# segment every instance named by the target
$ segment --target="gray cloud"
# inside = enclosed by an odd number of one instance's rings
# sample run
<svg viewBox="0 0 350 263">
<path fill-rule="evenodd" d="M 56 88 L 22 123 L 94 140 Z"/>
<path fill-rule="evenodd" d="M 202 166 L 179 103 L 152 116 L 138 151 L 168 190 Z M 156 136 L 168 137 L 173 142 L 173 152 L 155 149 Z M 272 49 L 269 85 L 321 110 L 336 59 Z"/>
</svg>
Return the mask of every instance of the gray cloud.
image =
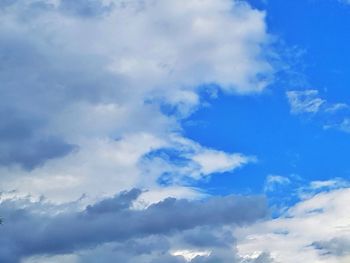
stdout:
<svg viewBox="0 0 350 263">
<path fill-rule="evenodd" d="M 38 120 L 29 119 L 25 116 L 20 116 L 12 111 L 0 111 L 0 119 L 2 120 L 0 124 L 0 165 L 13 165 L 18 164 L 27 169 L 32 169 L 37 166 L 44 163 L 46 160 L 63 156 L 78 148 L 71 144 L 64 142 L 61 138 L 50 135 L 51 136 L 38 136 L 37 131 L 38 127 L 42 126 L 42 123 Z"/>
<path fill-rule="evenodd" d="M 200 227 L 202 228 L 197 228 L 186 231 L 183 232 L 182 237 L 182 241 L 190 246 L 199 247 L 199 248 L 214 247 L 224 247 L 228 244 L 232 244 L 236 241 L 235 240 L 231 234 L 230 232 L 220 231 L 213 231 L 212 227 Z"/>
<path fill-rule="evenodd" d="M 137 190 L 128 191 L 90 206 L 80 212 L 65 212 L 55 215 L 45 215 L 34 211 L 33 207 L 41 206 L 38 202 L 30 207 L 16 207 L 16 201 L 4 201 L 1 205 L 0 213 L 5 219 L 5 225 L 1 228 L 0 245 L 0 262 L 18 262 L 21 258 L 34 255 L 50 255 L 70 253 L 89 248 L 109 242 L 131 242 L 131 250 L 136 253 L 147 253 L 145 251 L 152 251 L 153 247 L 141 246 L 131 240 L 153 236 L 171 236 L 181 232 L 199 227 L 209 226 L 213 228 L 228 225 L 242 225 L 251 223 L 266 216 L 267 210 L 264 198 L 260 197 L 247 197 L 237 196 L 215 197 L 202 201 L 179 200 L 170 198 L 142 210 L 131 210 L 131 205 L 141 192 Z M 222 256 L 223 251 L 208 258 L 198 258 L 193 262 L 208 262 Z M 185 238 L 193 245 L 199 244 L 188 238 L 188 232 Z M 210 239 L 216 234 L 210 235 L 206 234 L 201 237 Z M 219 246 L 219 251 L 228 249 L 224 246 Z M 207 246 L 212 245 L 207 241 L 202 242 Z"/>
<path fill-rule="evenodd" d="M 349 238 L 346 238 L 339 237 L 326 241 L 322 241 L 314 242 L 312 246 L 319 250 L 323 255 L 330 255 L 342 257 L 350 254 L 350 242 Z"/>
<path fill-rule="evenodd" d="M 73 54 L 60 55 L 55 51 L 56 47 L 45 44 L 45 39 L 38 40 L 35 36 L 28 37 L 28 32 L 11 32 L 8 28 L 0 27 L 0 65 L 1 95 L 0 117 L 2 121 L 0 125 L 0 165 L 9 165 L 18 164 L 27 169 L 31 169 L 50 159 L 64 156 L 77 148 L 71 143 L 66 143 L 59 132 L 49 131 L 48 126 L 50 122 L 54 121 L 58 113 L 73 104 L 82 102 L 91 103 L 107 103 L 112 100 L 117 101 L 113 88 L 118 81 L 117 77 L 100 70 L 101 65 L 97 57 L 85 55 L 84 58 Z M 76 61 L 84 59 L 86 63 L 77 65 Z"/>
<path fill-rule="evenodd" d="M 112 10 L 113 6 L 112 4 L 107 5 L 103 4 L 100 0 L 78 0 L 74 1 L 68 0 L 61 0 L 59 5 L 59 9 L 64 12 L 71 15 L 75 16 L 90 17 L 94 17 L 102 15 L 107 13 Z"/>
<path fill-rule="evenodd" d="M 185 258 L 181 256 L 176 256 L 170 253 L 169 247 L 160 248 L 159 244 L 152 247 L 152 252 L 142 253 L 134 253 L 126 247 L 121 248 L 119 245 L 112 245 L 88 252 L 82 252 L 78 262 L 85 263 L 112 262 L 117 258 L 123 262 L 128 263 L 188 263 L 186 262 L 195 263 L 235 263 L 271 263 L 275 261 L 267 254 L 263 253 L 255 259 L 245 259 L 239 256 L 235 247 L 231 244 L 231 248 L 214 248 L 209 256 L 197 256 L 191 259 L 185 260 Z M 154 241 L 161 242 L 167 242 L 167 239 L 159 239 L 155 238 Z M 138 242 L 146 242 L 151 241 L 148 239 L 143 239 Z"/>
</svg>

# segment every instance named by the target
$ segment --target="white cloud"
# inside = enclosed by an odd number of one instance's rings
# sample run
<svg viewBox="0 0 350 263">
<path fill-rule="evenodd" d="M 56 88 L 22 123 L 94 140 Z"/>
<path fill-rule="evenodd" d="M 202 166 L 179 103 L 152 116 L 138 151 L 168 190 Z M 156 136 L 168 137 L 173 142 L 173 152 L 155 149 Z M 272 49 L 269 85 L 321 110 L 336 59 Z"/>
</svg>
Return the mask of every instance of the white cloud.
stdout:
<svg viewBox="0 0 350 263">
<path fill-rule="evenodd" d="M 348 105 L 344 103 L 338 103 L 331 105 L 327 108 L 324 110 L 327 112 L 334 113 L 341 110 L 348 109 L 349 109 L 349 105 Z"/>
<path fill-rule="evenodd" d="M 325 130 L 333 128 L 345 132 L 350 132 L 350 124 L 349 118 L 350 114 L 349 110 L 350 108 L 348 104 L 344 103 L 332 103 L 321 97 L 318 90 L 304 90 L 302 91 L 289 91 L 286 93 L 291 109 L 291 114 L 317 114 L 321 118 L 323 123 L 322 125 Z"/>
<path fill-rule="evenodd" d="M 303 200 L 308 199 L 318 193 L 328 191 L 345 188 L 349 187 L 350 185 L 348 181 L 342 178 L 332 178 L 334 179 L 326 180 L 320 180 L 312 181 L 306 186 L 299 186 L 297 190 L 297 194 L 299 198 Z"/>
<path fill-rule="evenodd" d="M 250 255 L 260 251 L 270 252 L 272 257 L 278 262 L 289 263 L 295 262 L 296 257 L 300 262 L 311 262 L 320 263 L 324 262 L 331 263 L 346 262 L 347 255 L 338 255 L 334 253 L 326 253 L 314 244 L 318 242 L 328 241 L 339 238 L 350 238 L 350 217 L 348 211 L 343 208 L 348 206 L 350 195 L 350 188 L 341 189 L 320 193 L 306 200 L 302 201 L 291 208 L 281 217 L 264 222 L 259 223 L 253 226 L 242 228 L 236 231 L 238 238 L 238 248 L 241 254 L 246 255 Z"/>
<path fill-rule="evenodd" d="M 280 185 L 287 185 L 291 183 L 290 179 L 288 177 L 277 175 L 269 175 L 266 180 L 265 184 L 264 189 L 265 192 L 270 191 L 274 191 L 277 186 Z"/>
<path fill-rule="evenodd" d="M 155 187 L 151 190 L 146 191 L 142 193 L 138 199 L 133 204 L 135 209 L 143 209 L 149 206 L 149 205 L 157 203 L 169 197 L 178 199 L 181 198 L 192 200 L 200 199 L 209 196 L 203 192 L 199 189 L 189 187 L 175 186 L 171 186 L 169 187 Z"/>
<path fill-rule="evenodd" d="M 201 152 L 194 155 L 192 159 L 195 162 L 200 166 L 200 173 L 204 175 L 208 175 L 214 173 L 220 173 L 230 171 L 242 166 L 255 159 L 239 154 L 228 154 L 221 151 L 206 149 Z"/>
<path fill-rule="evenodd" d="M 345 118 L 340 124 L 339 128 L 343 131 L 346 132 L 350 133 L 350 118 Z"/>
<path fill-rule="evenodd" d="M 318 97 L 319 93 L 317 90 L 305 90 L 303 91 L 289 91 L 286 93 L 291 107 L 291 111 L 293 114 L 310 113 L 317 113 L 325 102 L 326 101 Z"/>
<path fill-rule="evenodd" d="M 91 197 L 95 197 L 101 195 L 110 195 L 121 189 L 128 189 L 136 186 L 140 180 L 141 174 L 138 167 L 138 160 L 145 154 L 155 148 L 164 145 L 164 142 L 149 134 L 130 134 L 129 136 L 117 141 L 109 139 L 97 139 L 84 143 L 82 148 L 78 151 L 59 159 L 47 161 L 44 165 L 29 171 L 24 170 L 17 167 L 2 168 L 3 180 L 1 180 L 1 189 L 14 189 L 35 195 L 42 194 L 53 200 L 67 201 L 77 198 L 83 194 L 87 194 Z"/>
<path fill-rule="evenodd" d="M 333 189 L 340 188 L 348 186 L 348 182 L 343 179 L 339 178 L 334 179 L 325 181 L 312 181 L 310 184 L 310 188 L 314 190 L 325 189 L 325 188 L 329 189 Z"/>
<path fill-rule="evenodd" d="M 228 172 L 231 172 L 249 163 L 255 162 L 256 158 L 251 156 L 247 156 L 235 153 L 229 153 L 205 147 L 195 142 L 177 135 L 171 136 L 171 141 L 168 145 L 153 152 L 143 157 L 139 165 L 144 174 L 140 180 L 144 180 L 148 183 L 148 187 L 150 186 L 149 182 L 155 182 L 158 178 L 166 185 L 171 185 L 176 186 L 176 189 L 182 189 L 180 185 L 185 185 L 190 186 L 193 180 L 208 180 L 212 174 Z M 200 197 L 204 194 L 197 191 L 200 189 L 196 189 L 197 193 Z M 172 188 L 166 188 L 166 192 Z M 190 190 L 193 192 L 194 188 Z M 143 187 L 145 184 L 141 184 Z"/>
<path fill-rule="evenodd" d="M 171 254 L 175 256 L 180 256 L 184 257 L 186 261 L 191 262 L 195 257 L 200 256 L 204 256 L 208 257 L 210 255 L 210 251 L 203 251 L 185 250 L 175 250 L 177 251 L 173 251 Z"/>
<path fill-rule="evenodd" d="M 204 147 L 199 144 L 184 138 L 174 137 L 175 142 L 179 144 L 176 148 L 180 148 L 184 156 L 192 162 L 188 166 L 192 171 L 187 170 L 182 173 L 188 173 L 191 177 L 199 179 L 214 173 L 222 173 L 234 170 L 246 164 L 256 161 L 256 158 L 252 156 L 246 156 L 241 154 L 233 153 L 226 153 L 226 152 Z"/>
<path fill-rule="evenodd" d="M 261 92 L 273 78 L 273 69 L 265 57 L 270 38 L 267 32 L 264 12 L 253 9 L 246 2 L 229 0 L 129 1 L 53 1 L 46 0 L 39 3 L 31 0 L 25 2 L 17 1 L 2 5 L 0 20 L 1 50 L 6 50 L 7 64 L 1 76 L 2 90 L 0 113 L 11 114 L 29 121 L 28 138 L 34 133 L 38 138 L 55 136 L 65 142 L 76 146 L 75 150 L 63 157 L 37 162 L 33 170 L 24 169 L 15 155 L 13 162 L 0 168 L 2 189 L 16 189 L 21 192 L 36 195 L 42 194 L 54 200 L 64 200 L 76 198 L 85 192 L 89 196 L 110 195 L 122 189 L 136 187 L 158 189 L 157 179 L 166 171 L 199 179 L 212 173 L 230 171 L 251 160 L 242 154 L 228 153 L 204 147 L 194 142 L 179 143 L 174 141 L 174 135 L 182 137 L 180 120 L 201 105 L 199 85 L 215 83 L 225 92 L 244 94 Z M 168 146 L 181 153 L 189 162 L 183 167 L 168 160 L 155 159 L 147 163 L 142 160 L 151 152 Z M 177 113 L 170 116 L 163 113 L 160 109 L 162 105 L 171 105 Z M 177 183 L 174 187 L 180 187 L 180 178 Z"/>
<path fill-rule="evenodd" d="M 34 195 L 43 195 L 52 200 L 63 202 L 79 198 L 83 193 L 91 201 L 105 196 L 112 195 L 118 191 L 135 187 L 151 189 L 155 196 L 157 192 L 159 197 L 172 196 L 194 198 L 202 195 L 199 190 L 189 188 L 186 190 L 180 185 L 188 178 L 199 180 L 213 173 L 220 173 L 234 170 L 256 159 L 239 154 L 227 153 L 204 147 L 197 143 L 179 136 L 173 136 L 160 138 L 148 133 L 135 133 L 124 137 L 119 140 L 103 139 L 97 139 L 89 141 L 82 141 L 83 148 L 62 158 L 50 160 L 43 165 L 29 171 L 17 167 L 4 167 L 0 169 L 3 179 L 0 183 L 1 189 L 14 190 Z M 163 148 L 173 150 L 185 161 L 177 163 L 168 158 L 156 155 L 151 158 L 144 156 L 155 150 L 162 150 Z M 164 191 L 160 191 L 156 180 L 166 173 L 173 187 L 165 187 Z M 146 194 L 148 201 L 159 201 L 158 197 L 152 199 L 151 194 Z"/>
</svg>

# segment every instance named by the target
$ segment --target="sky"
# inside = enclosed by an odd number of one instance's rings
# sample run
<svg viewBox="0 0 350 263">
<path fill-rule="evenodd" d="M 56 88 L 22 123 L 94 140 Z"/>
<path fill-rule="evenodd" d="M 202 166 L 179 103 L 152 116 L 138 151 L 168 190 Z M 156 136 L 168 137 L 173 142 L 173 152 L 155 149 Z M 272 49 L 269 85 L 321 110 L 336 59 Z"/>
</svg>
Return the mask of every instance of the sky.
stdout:
<svg viewBox="0 0 350 263">
<path fill-rule="evenodd" d="M 0 228 L 0 262 L 20 263 L 271 263 L 311 262 L 316 263 L 345 263 L 350 261 L 350 217 L 347 210 L 350 199 L 350 94 L 346 84 L 350 82 L 350 52 L 348 45 L 350 26 L 350 2 L 346 0 L 97 0 L 1 0 L 0 6 L 0 216 L 3 222 Z"/>
</svg>

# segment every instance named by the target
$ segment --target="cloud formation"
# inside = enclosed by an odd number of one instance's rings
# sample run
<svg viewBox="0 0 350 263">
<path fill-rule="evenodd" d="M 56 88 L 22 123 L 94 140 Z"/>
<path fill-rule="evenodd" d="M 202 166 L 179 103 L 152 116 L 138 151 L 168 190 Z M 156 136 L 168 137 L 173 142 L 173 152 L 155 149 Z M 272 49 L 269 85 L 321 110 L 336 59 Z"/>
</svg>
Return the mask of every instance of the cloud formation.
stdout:
<svg viewBox="0 0 350 263">
<path fill-rule="evenodd" d="M 295 262 L 296 254 L 299 260 L 306 262 L 332 263 L 347 262 L 350 250 L 349 251 L 348 241 L 350 237 L 349 216 L 345 208 L 349 201 L 350 188 L 346 187 L 338 189 L 320 192 L 306 199 L 302 200 L 294 206 L 288 209 L 281 217 L 271 220 L 253 225 L 246 228 L 242 228 L 235 232 L 239 241 L 238 246 L 239 253 L 246 255 L 252 255 L 258 251 L 264 251 L 269 252 L 276 262 L 282 262 L 284 263 Z"/>
<path fill-rule="evenodd" d="M 325 102 L 326 101 L 318 97 L 319 93 L 317 90 L 306 90 L 304 91 L 289 91 L 286 93 L 291 107 L 291 112 L 295 114 L 308 113 L 317 113 Z"/>
<path fill-rule="evenodd" d="M 175 236 L 178 241 L 177 246 L 184 246 L 186 242 L 189 247 L 196 247 L 200 249 L 214 249 L 210 255 L 196 257 L 190 262 L 209 262 L 226 257 L 231 259 L 236 257 L 234 250 L 230 247 L 233 243 L 233 238 L 228 231 L 222 238 L 216 231 L 223 231 L 224 226 L 246 225 L 267 216 L 266 200 L 262 197 L 245 197 L 237 196 L 215 197 L 200 201 L 177 200 L 172 197 L 141 210 L 133 209 L 133 202 L 140 196 L 141 192 L 138 188 L 127 192 L 123 192 L 113 197 L 88 206 L 83 211 L 75 211 L 74 204 L 58 207 L 49 208 L 51 205 L 42 201 L 34 202 L 24 199 L 7 199 L 1 202 L 0 213 L 5 219 L 5 224 L 1 227 L 0 248 L 0 262 L 16 263 L 27 257 L 41 255 L 51 256 L 77 253 L 82 250 L 90 249 L 114 242 L 116 250 L 134 257 L 159 251 L 166 251 L 168 259 L 164 261 L 159 261 L 162 257 L 148 262 L 184 262 L 183 256 L 178 258 L 171 255 L 171 247 L 168 238 Z M 133 262 L 131 258 L 126 262 Z"/>
<path fill-rule="evenodd" d="M 324 129 L 337 129 L 344 132 L 350 132 L 350 106 L 347 104 L 342 102 L 334 103 L 330 102 L 325 99 L 321 97 L 319 90 L 293 90 L 286 92 L 286 94 L 291 109 L 291 113 L 297 115 L 311 115 L 311 117 L 316 118 L 320 120 Z"/>
<path fill-rule="evenodd" d="M 273 262 L 269 254 L 261 253 L 254 258 L 244 258 L 237 253 L 235 239 L 231 232 L 235 227 L 253 223 L 266 217 L 268 213 L 264 197 L 252 196 L 207 197 L 201 190 L 190 186 L 190 182 L 206 179 L 213 174 L 230 172 L 256 160 L 250 153 L 227 152 L 205 146 L 185 137 L 180 123 L 203 104 L 202 94 L 218 90 L 230 94 L 254 94 L 262 92 L 273 80 L 274 70 L 268 59 L 271 38 L 267 31 L 264 12 L 254 9 L 247 2 L 227 0 L 133 0 L 129 1 L 111 0 L 16 0 L 0 2 L 0 117 L 5 120 L 0 125 L 0 190 L 6 192 L 1 195 L 0 214 L 5 220 L 0 237 L 0 261 L 10 263 L 29 262 L 108 262 L 116 258 L 127 263 L 187 262 L 196 263 L 227 262 L 252 263 Z M 135 187 L 134 190 L 113 196 L 114 192 Z M 151 189 L 147 193 L 137 189 Z"/>
<path fill-rule="evenodd" d="M 220 0 L 142 1 L 97 0 L 81 1 L 51 0 L 30 0 L 26 1 L 2 1 L 0 8 L 0 79 L 1 83 L 0 116 L 6 116 L 7 122 L 0 125 L 0 173 L 4 179 L 1 183 L 1 189 L 15 189 L 22 193 L 43 194 L 55 201 L 73 200 L 85 192 L 93 197 L 112 194 L 117 190 L 137 187 L 156 188 L 158 176 L 170 175 L 172 183 L 181 184 L 182 171 L 186 171 L 188 177 L 198 180 L 213 173 L 230 171 L 247 163 L 250 158 L 240 153 L 226 153 L 217 149 L 211 149 L 183 138 L 181 120 L 201 106 L 201 94 L 214 87 L 228 93 L 248 94 L 261 92 L 272 81 L 274 70 L 267 58 L 270 40 L 266 27 L 264 12 L 256 10 L 243 1 Z M 187 159 L 182 168 L 170 158 L 152 158 L 155 163 L 143 161 L 147 155 L 162 149 L 171 149 L 180 153 Z M 154 174 L 150 173 L 152 167 L 158 167 Z M 190 143 L 195 150 L 187 151 Z"/>
</svg>

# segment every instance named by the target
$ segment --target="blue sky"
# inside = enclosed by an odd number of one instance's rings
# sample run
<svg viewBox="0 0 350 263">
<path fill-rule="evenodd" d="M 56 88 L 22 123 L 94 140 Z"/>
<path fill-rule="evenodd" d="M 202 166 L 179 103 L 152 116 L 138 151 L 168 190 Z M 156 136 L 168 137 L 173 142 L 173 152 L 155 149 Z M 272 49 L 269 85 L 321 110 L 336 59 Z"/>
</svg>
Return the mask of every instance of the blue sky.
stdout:
<svg viewBox="0 0 350 263">
<path fill-rule="evenodd" d="M 0 263 L 111 263 L 290 263 L 294 262 L 341 263 L 350 261 L 350 219 L 347 211 L 350 195 L 350 113 L 349 70 L 350 2 L 337 0 L 300 0 L 296 1 L 264 0 L 126 0 L 17 0 L 0 2 L 0 215 L 3 221 L 0 231 Z"/>
<path fill-rule="evenodd" d="M 335 177 L 349 178 L 350 171 L 348 166 L 349 146 L 347 138 L 348 134 L 338 130 L 323 130 L 323 116 L 304 116 L 300 117 L 290 114 L 290 109 L 286 95 L 287 90 L 300 90 L 317 89 L 323 97 L 334 103 L 345 103 L 350 100 L 347 85 L 349 81 L 348 66 L 349 57 L 346 38 L 349 30 L 348 24 L 350 8 L 335 1 L 310 1 L 269 1 L 265 4 L 258 1 L 251 1 L 252 5 L 267 11 L 267 23 L 270 32 L 276 36 L 279 48 L 280 55 L 289 59 L 284 63 L 291 63 L 290 67 L 293 72 L 280 72 L 276 80 L 262 95 L 241 97 L 220 95 L 214 99 L 209 99 L 210 106 L 202 108 L 185 121 L 185 132 L 190 137 L 206 145 L 228 151 L 236 150 L 258 156 L 260 161 L 232 174 L 240 174 L 239 178 L 229 176 L 221 177 L 215 177 L 208 186 L 217 187 L 225 191 L 261 191 L 266 177 L 270 174 L 288 175 L 297 174 L 305 180 L 328 180 Z M 289 52 L 295 52 L 297 57 L 293 57 Z M 199 123 L 194 125 L 186 125 L 186 122 L 191 123 Z"/>
</svg>

